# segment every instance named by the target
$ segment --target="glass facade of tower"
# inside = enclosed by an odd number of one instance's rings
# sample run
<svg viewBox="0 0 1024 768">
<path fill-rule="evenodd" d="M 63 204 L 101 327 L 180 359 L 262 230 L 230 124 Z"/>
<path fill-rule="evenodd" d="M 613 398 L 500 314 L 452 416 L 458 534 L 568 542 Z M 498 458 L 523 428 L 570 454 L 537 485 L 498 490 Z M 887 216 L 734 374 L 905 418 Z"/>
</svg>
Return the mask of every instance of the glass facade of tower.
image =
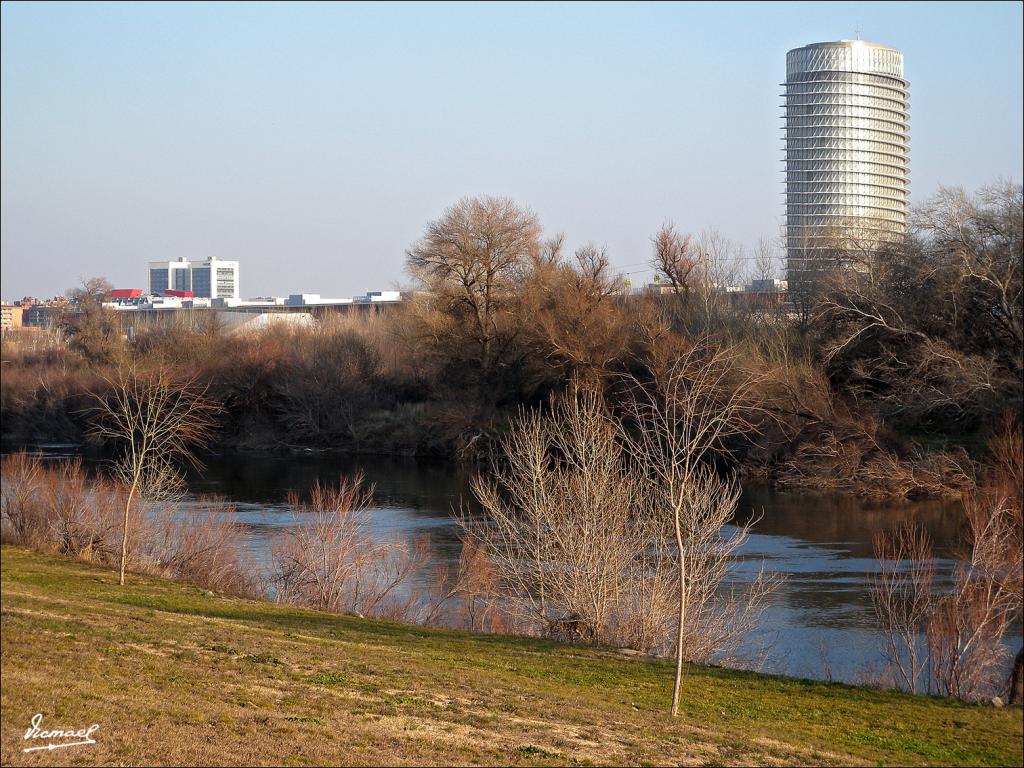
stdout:
<svg viewBox="0 0 1024 768">
<path fill-rule="evenodd" d="M 150 268 L 149 290 L 150 294 L 161 294 L 169 288 L 168 282 L 169 272 L 167 268 Z"/>
<path fill-rule="evenodd" d="M 817 259 L 839 241 L 855 241 L 859 247 L 871 247 L 901 239 L 906 231 L 909 161 L 908 84 L 904 77 L 902 52 L 859 40 L 811 44 L 788 52 L 785 91 L 785 134 L 787 273 L 791 289 L 811 278 L 820 265 Z"/>
</svg>

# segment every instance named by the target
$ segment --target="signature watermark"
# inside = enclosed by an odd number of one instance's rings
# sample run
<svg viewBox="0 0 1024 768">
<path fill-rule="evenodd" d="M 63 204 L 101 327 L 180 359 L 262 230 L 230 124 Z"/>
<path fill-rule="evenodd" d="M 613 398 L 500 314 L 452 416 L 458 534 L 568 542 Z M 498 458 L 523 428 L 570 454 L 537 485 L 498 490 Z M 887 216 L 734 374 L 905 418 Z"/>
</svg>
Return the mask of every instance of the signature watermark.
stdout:
<svg viewBox="0 0 1024 768">
<path fill-rule="evenodd" d="M 23 736 L 26 741 L 35 740 L 46 740 L 48 744 L 27 747 L 23 749 L 24 753 L 42 750 L 50 751 L 63 748 L 96 744 L 92 736 L 101 726 L 95 723 L 85 728 L 76 730 L 72 729 L 58 729 L 44 730 L 41 726 L 43 715 L 38 713 L 31 718 L 31 726 Z M 70 739 L 74 741 L 62 741 Z"/>
</svg>

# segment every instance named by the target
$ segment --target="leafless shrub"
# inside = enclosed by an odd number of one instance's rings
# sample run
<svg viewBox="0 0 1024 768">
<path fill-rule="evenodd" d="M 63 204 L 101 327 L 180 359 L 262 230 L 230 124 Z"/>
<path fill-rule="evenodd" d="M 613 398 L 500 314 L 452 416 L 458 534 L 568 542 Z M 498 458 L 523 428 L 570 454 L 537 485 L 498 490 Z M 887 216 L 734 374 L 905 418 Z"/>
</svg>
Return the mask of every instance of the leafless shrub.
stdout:
<svg viewBox="0 0 1024 768">
<path fill-rule="evenodd" d="M 885 655 L 890 668 L 898 677 L 898 684 L 906 690 L 916 693 L 928 685 L 927 649 L 922 647 L 921 633 L 933 608 L 933 584 L 935 569 L 931 544 L 927 533 L 918 526 L 908 524 L 891 531 L 877 533 L 874 539 L 874 551 L 880 570 L 869 578 L 871 596 L 878 626 L 885 641 Z"/>
<path fill-rule="evenodd" d="M 550 366 L 562 372 L 565 381 L 579 381 L 591 386 L 600 386 L 615 361 L 622 356 L 628 342 L 626 318 L 619 304 L 618 295 L 621 289 L 621 279 L 613 274 L 607 251 L 592 245 L 586 245 L 576 250 L 573 261 L 563 261 L 555 254 L 535 265 L 524 291 L 522 314 L 524 322 L 542 360 Z"/>
<path fill-rule="evenodd" d="M 381 355 L 378 340 L 372 339 L 366 331 L 369 325 L 336 319 L 311 329 L 277 331 L 288 335 L 290 352 L 284 364 L 282 374 L 272 382 L 278 417 L 292 440 L 318 442 L 343 436 L 357 443 L 359 436 L 357 427 L 358 417 L 370 400 L 374 378 L 379 378 Z"/>
<path fill-rule="evenodd" d="M 447 566 L 440 566 L 435 573 L 434 596 L 424 608 L 420 622 L 429 625 L 439 625 L 485 633 L 518 634 L 519 630 L 504 606 L 498 576 L 487 554 L 486 549 L 479 541 L 467 538 L 463 540 L 458 564 L 453 574 Z"/>
<path fill-rule="evenodd" d="M 24 452 L 19 452 L 3 458 L 2 469 L 3 481 L 0 485 L 0 498 L 2 502 L 3 541 L 30 547 L 39 546 L 46 538 L 50 523 L 50 513 L 42 498 L 41 489 L 42 468 L 38 460 Z"/>
<path fill-rule="evenodd" d="M 817 656 L 818 664 L 822 672 L 822 676 L 825 681 L 830 683 L 834 682 L 833 665 L 829 645 L 825 638 L 819 636 L 816 640 L 814 647 Z"/>
<path fill-rule="evenodd" d="M 800 447 L 782 470 L 781 478 L 787 485 L 851 492 L 866 498 L 881 499 L 892 498 L 959 497 L 972 482 L 973 463 L 964 450 L 922 452 L 918 450 L 903 458 L 874 442 L 839 438 L 833 431 L 824 435 L 818 444 L 807 442 Z"/>
<path fill-rule="evenodd" d="M 482 547 L 495 571 L 506 607 L 523 630 L 572 641 L 622 645 L 649 652 L 679 651 L 677 657 L 698 662 L 738 660 L 739 646 L 757 621 L 774 582 L 762 572 L 747 589 L 726 587 L 737 551 L 748 535 L 751 523 L 728 529 L 740 493 L 735 479 L 722 479 L 703 461 L 722 448 L 720 441 L 738 424 L 680 423 L 697 403 L 696 393 L 687 401 L 682 377 L 675 382 L 676 410 L 664 411 L 657 396 L 635 402 L 633 413 L 640 438 L 608 414 L 599 395 L 588 389 L 555 401 L 546 417 L 537 412 L 521 414 L 503 440 L 505 462 L 474 482 L 474 492 L 486 512 L 482 520 L 463 519 L 466 538 Z M 710 389 L 712 381 L 725 388 L 725 371 L 700 369 L 703 379 L 695 378 L 697 356 L 684 371 L 704 387 L 699 400 L 709 409 L 712 400 L 724 395 L 727 412 L 737 419 L 741 397 Z M 694 419 L 716 419 L 710 409 Z"/>
<path fill-rule="evenodd" d="M 429 537 L 420 535 L 412 542 L 389 540 L 377 540 L 365 547 L 355 585 L 352 605 L 356 612 L 362 615 L 375 616 L 395 621 L 410 621 L 415 614 L 420 602 L 419 596 L 411 592 L 401 595 L 402 588 L 409 585 L 413 577 L 422 570 L 429 558 Z"/>
<path fill-rule="evenodd" d="M 1024 603 L 1024 507 L 1024 438 L 1020 424 L 1008 416 L 1004 420 L 1001 429 L 989 443 L 991 459 L 988 468 L 984 471 L 977 491 L 965 498 L 965 505 L 973 542 L 982 541 L 980 546 L 986 567 L 1003 589 L 1012 594 L 1019 603 Z"/>
<path fill-rule="evenodd" d="M 974 482 L 974 465 L 964 449 L 924 452 L 916 448 L 910 456 L 899 458 L 892 452 L 883 452 L 866 463 L 855 476 L 856 488 L 861 496 L 880 498 L 958 497 Z"/>
<path fill-rule="evenodd" d="M 394 618 L 404 618 L 413 612 L 414 604 L 396 593 L 423 565 L 427 556 L 426 542 L 422 539 L 413 544 L 392 540 L 379 540 L 369 529 L 373 489 L 364 486 L 362 475 L 343 479 L 336 488 L 316 483 L 307 502 L 294 493 L 289 496 L 289 503 L 298 514 L 310 518 L 281 533 L 273 544 L 270 583 L 276 599 L 327 611 Z"/>
<path fill-rule="evenodd" d="M 61 463 L 59 469 L 47 469 L 48 481 L 45 490 L 45 503 L 51 513 L 50 538 L 58 553 L 66 556 L 108 563 L 116 560 L 117 542 L 121 536 L 123 523 L 120 512 L 124 502 L 124 493 L 114 484 L 100 479 L 88 480 L 79 460 Z"/>
<path fill-rule="evenodd" d="M 161 577 L 184 581 L 212 590 L 229 594 L 254 597 L 260 594 L 254 568 L 243 553 L 243 529 L 235 522 L 233 509 L 203 499 L 198 508 L 181 510 L 165 507 L 155 510 L 148 534 L 142 543 L 144 570 Z"/>
<path fill-rule="evenodd" d="M 873 579 L 871 593 L 877 617 L 889 648 L 887 654 L 901 686 L 915 692 L 922 689 L 970 701 L 995 694 L 1008 686 L 1014 699 L 1013 672 L 1009 684 L 1005 670 L 1009 652 L 1003 640 L 1015 621 L 1019 621 L 1022 603 L 1022 503 L 1020 486 L 1013 484 L 1021 477 L 1024 460 L 1019 427 L 1013 427 L 993 443 L 994 465 L 983 475 L 980 483 L 963 497 L 967 528 L 962 556 L 955 569 L 951 591 L 940 593 L 933 588 L 932 552 L 926 537 L 916 528 L 903 528 L 880 535 L 876 540 L 876 555 L 881 563 L 881 573 Z"/>
<path fill-rule="evenodd" d="M 78 460 L 47 464 L 37 458 L 22 452 L 4 458 L 2 466 L 3 540 L 71 557 L 102 562 L 113 562 L 121 534 L 121 512 L 123 508 L 123 496 L 117 487 L 101 480 L 89 480 Z"/>
<path fill-rule="evenodd" d="M 928 645 L 931 677 L 938 693 L 969 701 L 988 697 L 999 691 L 1005 680 L 1005 668 L 1010 654 L 1003 641 L 1012 621 L 1012 610 L 1006 593 L 992 585 L 991 581 L 976 574 L 977 562 L 958 565 L 952 592 L 936 599 L 924 628 Z"/>
<path fill-rule="evenodd" d="M 271 580 L 278 598 L 287 602 L 300 602 L 324 610 L 339 610 L 343 604 L 346 589 L 355 571 L 357 559 L 356 551 L 358 540 L 365 538 L 369 519 L 367 514 L 372 504 L 372 489 L 363 489 L 361 475 L 351 480 L 343 478 L 337 488 L 315 484 L 308 504 L 293 492 L 289 497 L 288 503 L 297 513 L 311 515 L 311 520 L 280 535 L 273 549 L 273 569 Z"/>
<path fill-rule="evenodd" d="M 21 452 L 4 458 L 2 466 L 3 483 L 4 543 L 15 543 L 73 558 L 107 564 L 120 562 L 126 489 L 101 477 L 89 477 L 78 460 L 49 464 Z M 188 582 L 227 593 L 249 596 L 259 595 L 253 568 L 242 555 L 242 529 L 233 521 L 232 510 L 219 510 L 205 503 L 197 510 L 180 511 L 170 507 L 144 510 L 140 504 L 131 505 L 131 526 L 135 534 L 130 541 L 127 560 L 140 572 Z"/>
<path fill-rule="evenodd" d="M 951 591 L 941 594 L 933 585 L 934 568 L 930 544 L 921 529 L 910 526 L 881 534 L 876 540 L 876 556 L 880 561 L 880 571 L 872 578 L 871 595 L 879 627 L 886 643 L 885 654 L 889 671 L 897 686 L 912 692 L 936 693 L 966 700 L 974 700 L 995 694 L 1004 682 L 1008 650 L 1002 641 L 1012 622 L 1014 606 L 1012 597 L 982 572 L 983 551 L 977 549 L 969 560 L 956 565 Z"/>
<path fill-rule="evenodd" d="M 1019 681 L 1020 653 L 1014 663 L 1014 672 L 1006 676 L 1005 669 L 1008 652 L 1003 639 L 1014 623 L 1019 624 L 1024 603 L 1024 489 L 1020 483 L 1024 473 L 1024 443 L 1020 425 L 1008 419 L 990 444 L 991 461 L 976 488 L 964 495 L 964 507 L 967 521 L 966 552 L 957 570 L 955 587 L 937 613 L 928 637 L 934 645 L 933 666 L 941 691 L 960 698 L 973 698 L 1008 687 L 1011 701 L 1019 695 L 1013 683 L 1013 674 Z"/>
<path fill-rule="evenodd" d="M 617 430 L 596 393 L 588 392 L 555 401 L 550 419 L 535 412 L 521 414 L 503 441 L 505 463 L 494 468 L 490 477 L 476 477 L 472 487 L 486 514 L 480 519 L 463 518 L 464 537 L 485 554 L 495 574 L 506 609 L 523 631 L 575 641 L 628 645 L 647 651 L 664 646 L 665 626 L 673 600 L 671 579 L 666 577 L 664 537 L 649 512 L 648 486 L 627 464 L 617 440 Z"/>
<path fill-rule="evenodd" d="M 170 499 L 180 492 L 183 482 L 176 463 L 183 460 L 198 463 L 191 451 L 194 446 L 204 444 L 211 437 L 214 417 L 221 407 L 205 397 L 206 390 L 196 386 L 194 381 L 177 382 L 168 367 L 160 366 L 152 371 L 141 371 L 132 365 L 118 370 L 117 374 L 106 382 L 107 390 L 95 396 L 95 404 L 90 410 L 93 436 L 113 442 L 118 454 L 112 465 L 111 478 L 126 489 L 124 508 L 119 583 L 123 586 L 128 559 L 128 539 L 133 505 Z"/>
</svg>

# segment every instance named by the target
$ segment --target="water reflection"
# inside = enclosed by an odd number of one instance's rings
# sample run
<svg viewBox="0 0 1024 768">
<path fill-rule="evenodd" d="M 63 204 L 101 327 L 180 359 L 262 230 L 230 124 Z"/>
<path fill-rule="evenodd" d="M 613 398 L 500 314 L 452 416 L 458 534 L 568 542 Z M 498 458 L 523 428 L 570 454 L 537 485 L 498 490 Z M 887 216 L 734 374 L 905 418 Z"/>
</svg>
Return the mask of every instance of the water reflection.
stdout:
<svg viewBox="0 0 1024 768">
<path fill-rule="evenodd" d="M 202 471 L 189 473 L 189 487 L 193 496 L 216 495 L 231 501 L 238 522 L 249 530 L 248 544 L 258 558 L 266 558 L 269 532 L 296 524 L 297 516 L 285 501 L 291 491 L 305 496 L 316 482 L 334 483 L 342 476 L 362 472 L 366 482 L 374 487 L 373 527 L 383 535 L 396 535 L 414 538 L 424 535 L 429 536 L 431 564 L 420 577 L 424 582 L 437 564 L 457 562 L 461 546 L 454 515 L 462 506 L 473 507 L 468 475 L 447 463 L 385 457 L 330 457 L 265 458 L 224 458 L 208 461 Z"/>
<path fill-rule="evenodd" d="M 818 546 L 834 547 L 854 557 L 872 558 L 872 538 L 876 532 L 906 522 L 918 522 L 927 529 L 940 556 L 949 556 L 958 537 L 962 518 L 959 502 L 929 500 L 918 502 L 868 502 L 845 494 L 778 491 L 762 485 L 751 485 L 746 487 L 740 501 L 740 513 L 763 515 L 756 528 L 759 534 L 774 536 L 788 536 Z"/>
<path fill-rule="evenodd" d="M 764 565 L 785 577 L 785 583 L 774 596 L 752 645 L 768 642 L 773 646 L 766 665 L 771 671 L 821 678 L 827 677 L 854 682 L 880 660 L 880 644 L 864 575 L 877 569 L 872 554 L 872 538 L 879 530 L 913 520 L 925 526 L 936 544 L 939 582 L 948 581 L 953 567 L 952 554 L 961 520 L 957 504 L 938 502 L 871 504 L 844 495 L 783 492 L 752 484 L 743 490 L 739 515 L 760 517 L 741 553 L 743 559 L 732 578 L 739 587 Z M 218 494 L 234 501 L 239 521 L 248 528 L 250 549 L 257 558 L 267 557 L 269 533 L 296 523 L 296 516 L 284 501 L 289 491 L 307 492 L 316 481 L 333 482 L 341 475 L 361 471 L 376 488 L 374 526 L 383 535 L 430 536 L 431 564 L 420 577 L 424 588 L 436 564 L 455 564 L 460 550 L 453 510 L 473 507 L 467 474 L 448 464 L 378 457 L 331 457 L 224 459 L 211 461 L 203 472 L 189 477 L 193 494 Z"/>
<path fill-rule="evenodd" d="M 742 561 L 732 577 L 739 587 L 765 563 L 766 568 L 784 575 L 786 581 L 773 597 L 753 645 L 766 641 L 773 645 L 766 669 L 783 673 L 856 682 L 868 668 L 879 665 L 881 645 L 864 576 L 878 568 L 872 556 L 872 538 L 878 531 L 912 520 L 924 525 L 936 545 L 938 581 L 948 583 L 954 563 L 952 559 L 962 517 L 957 504 L 938 502 L 872 504 L 844 495 L 783 492 L 751 484 L 741 497 L 739 514 L 761 516 L 741 552 Z M 460 546 L 453 509 L 473 509 L 468 474 L 449 464 L 379 457 L 312 457 L 288 458 L 216 458 L 188 477 L 192 504 L 202 495 L 217 495 L 230 502 L 246 532 L 246 545 L 256 561 L 266 562 L 272 534 L 297 523 L 299 518 L 285 501 L 290 490 L 305 494 L 316 481 L 335 483 L 340 475 L 361 472 L 375 487 L 374 527 L 382 536 L 429 537 L 431 560 L 412 588 L 426 588 L 437 565 L 457 563 Z"/>
</svg>

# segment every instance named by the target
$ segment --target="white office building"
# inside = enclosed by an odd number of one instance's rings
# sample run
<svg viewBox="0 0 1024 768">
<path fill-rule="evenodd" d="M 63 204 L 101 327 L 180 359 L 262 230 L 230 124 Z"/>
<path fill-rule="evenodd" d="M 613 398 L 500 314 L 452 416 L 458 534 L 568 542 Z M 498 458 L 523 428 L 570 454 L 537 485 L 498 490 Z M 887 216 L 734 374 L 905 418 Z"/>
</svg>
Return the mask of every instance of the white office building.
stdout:
<svg viewBox="0 0 1024 768">
<path fill-rule="evenodd" d="M 197 297 L 235 299 L 239 299 L 239 261 L 226 261 L 214 258 L 210 258 L 200 264 L 194 264 L 191 269 L 192 281 L 192 292 Z"/>
<path fill-rule="evenodd" d="M 192 263 L 183 257 L 173 261 L 154 261 L 149 263 L 149 294 L 162 294 L 165 290 L 186 291 L 192 291 L 191 274 Z"/>
<path fill-rule="evenodd" d="M 157 261 L 149 263 L 149 294 L 161 294 L 168 290 L 192 292 L 195 297 L 210 298 L 239 299 L 239 262 L 209 258 L 202 262 L 192 262 L 184 258 L 173 261 Z"/>
</svg>

